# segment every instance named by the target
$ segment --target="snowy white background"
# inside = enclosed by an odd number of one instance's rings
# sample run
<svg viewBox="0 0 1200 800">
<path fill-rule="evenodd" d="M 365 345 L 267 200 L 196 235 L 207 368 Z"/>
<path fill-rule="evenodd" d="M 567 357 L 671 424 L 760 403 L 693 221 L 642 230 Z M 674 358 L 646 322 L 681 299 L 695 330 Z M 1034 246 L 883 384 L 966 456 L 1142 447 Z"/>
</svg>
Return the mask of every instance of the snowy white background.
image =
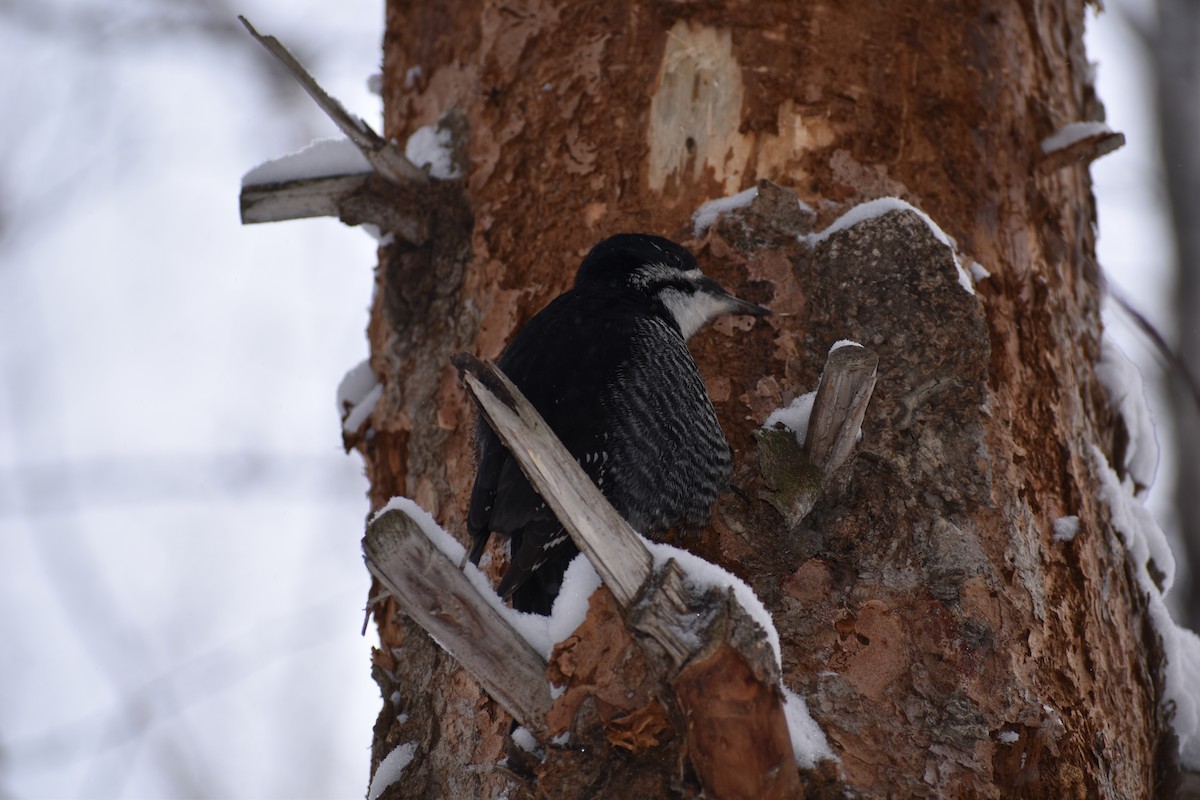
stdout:
<svg viewBox="0 0 1200 800">
<path fill-rule="evenodd" d="M 14 0 L 0 7 L 0 153 L 0 393 L 0 797 L 82 797 L 313 798 L 362 796 L 367 786 L 370 731 L 379 700 L 367 666 L 371 638 L 358 636 L 367 582 L 357 549 L 366 509 L 359 457 L 343 455 L 333 393 L 344 372 L 362 360 L 375 244 L 363 233 L 326 219 L 242 228 L 236 199 L 241 175 L 258 163 L 335 132 L 308 101 L 264 65 L 267 56 L 245 34 L 205 29 L 214 18 L 231 27 L 238 12 L 290 44 L 329 90 L 378 128 L 379 102 L 365 86 L 379 64 L 383 9 L 379 0 L 207 3 L 171 3 L 160 0 Z M 1128 135 L 1128 146 L 1095 164 L 1103 264 L 1149 316 L 1169 328 L 1161 289 L 1171 258 L 1154 183 L 1157 155 L 1147 76 L 1135 44 L 1113 19 L 1101 19 L 1089 41 L 1111 127 Z M 1114 331 L 1154 385 L 1160 373 L 1152 356 L 1117 316 Z M 1162 472 L 1152 497 L 1158 517 L 1170 528 L 1168 477 Z"/>
</svg>

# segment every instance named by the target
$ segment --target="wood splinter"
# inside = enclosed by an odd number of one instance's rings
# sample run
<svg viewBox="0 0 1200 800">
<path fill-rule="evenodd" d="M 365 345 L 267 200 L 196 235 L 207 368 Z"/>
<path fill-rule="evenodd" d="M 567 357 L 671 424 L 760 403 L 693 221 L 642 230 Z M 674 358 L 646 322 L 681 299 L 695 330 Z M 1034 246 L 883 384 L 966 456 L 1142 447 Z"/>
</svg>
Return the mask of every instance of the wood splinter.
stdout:
<svg viewBox="0 0 1200 800">
<path fill-rule="evenodd" d="M 585 553 L 622 608 L 631 606 L 651 574 L 653 566 L 651 555 L 637 534 L 613 508 L 523 395 L 497 368 L 464 352 L 451 358 L 467 388 L 478 404 L 487 421 L 516 459 L 532 485 L 546 501 L 581 551 Z"/>
</svg>

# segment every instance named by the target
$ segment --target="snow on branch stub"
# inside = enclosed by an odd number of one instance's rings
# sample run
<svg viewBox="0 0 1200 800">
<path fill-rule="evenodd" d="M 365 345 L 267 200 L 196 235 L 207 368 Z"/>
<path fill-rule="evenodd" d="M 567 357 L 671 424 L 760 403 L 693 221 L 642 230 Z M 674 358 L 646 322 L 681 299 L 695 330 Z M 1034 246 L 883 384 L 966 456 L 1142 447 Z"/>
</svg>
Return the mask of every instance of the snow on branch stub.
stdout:
<svg viewBox="0 0 1200 800">
<path fill-rule="evenodd" d="M 364 560 L 369 570 L 402 606 L 403 611 L 442 645 L 506 710 L 540 739 L 545 740 L 546 716 L 552 704 L 543 659 L 510 625 L 449 558 L 426 535 L 419 523 L 401 509 L 388 509 L 377 516 L 369 524 L 363 542 Z"/>
<path fill-rule="evenodd" d="M 257 41 L 285 67 L 325 113 L 360 150 L 376 171 L 382 176 L 396 183 L 410 183 L 425 184 L 429 182 L 429 177 L 406 158 L 403 153 L 376 133 L 364 120 L 350 114 L 341 103 L 327 93 L 284 46 L 273 36 L 260 34 L 244 16 L 238 16 L 240 20 L 252 37 Z"/>
<path fill-rule="evenodd" d="M 1126 143 L 1124 134 L 1112 131 L 1101 121 L 1069 123 L 1041 142 L 1042 157 L 1037 167 L 1044 172 L 1051 173 L 1076 164 L 1087 164 L 1122 147 Z"/>
<path fill-rule="evenodd" d="M 280 61 L 347 138 L 314 142 L 299 152 L 266 162 L 245 175 L 240 195 L 240 210 L 243 224 L 270 222 L 325 216 L 337 217 L 347 225 L 369 225 L 377 228 L 385 243 L 392 234 L 407 242 L 421 246 L 428 241 L 433 217 L 442 220 L 463 218 L 465 203 L 459 184 L 451 179 L 441 180 L 415 165 L 406 155 L 404 149 L 378 135 L 364 120 L 349 113 L 338 100 L 330 96 L 275 37 L 260 35 L 244 17 L 239 17 L 251 36 Z M 456 134 L 457 118 L 449 114 L 444 124 L 452 143 Z"/>
</svg>

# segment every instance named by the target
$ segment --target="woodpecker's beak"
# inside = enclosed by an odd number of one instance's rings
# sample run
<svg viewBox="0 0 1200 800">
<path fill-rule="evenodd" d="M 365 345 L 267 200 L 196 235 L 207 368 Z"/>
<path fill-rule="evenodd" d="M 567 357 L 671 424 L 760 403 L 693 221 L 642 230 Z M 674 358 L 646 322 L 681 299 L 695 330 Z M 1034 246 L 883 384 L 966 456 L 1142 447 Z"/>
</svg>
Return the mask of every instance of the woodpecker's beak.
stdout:
<svg viewBox="0 0 1200 800">
<path fill-rule="evenodd" d="M 702 278 L 699 288 L 701 293 L 709 295 L 711 301 L 709 305 L 709 310 L 706 316 L 710 319 L 716 316 L 725 315 L 735 315 L 768 316 L 772 313 L 769 309 L 731 295 L 715 281 L 709 278 Z"/>
<path fill-rule="evenodd" d="M 733 315 L 768 316 L 772 313 L 768 308 L 749 302 L 725 293 L 724 298 L 726 309 L 724 313 Z"/>
</svg>

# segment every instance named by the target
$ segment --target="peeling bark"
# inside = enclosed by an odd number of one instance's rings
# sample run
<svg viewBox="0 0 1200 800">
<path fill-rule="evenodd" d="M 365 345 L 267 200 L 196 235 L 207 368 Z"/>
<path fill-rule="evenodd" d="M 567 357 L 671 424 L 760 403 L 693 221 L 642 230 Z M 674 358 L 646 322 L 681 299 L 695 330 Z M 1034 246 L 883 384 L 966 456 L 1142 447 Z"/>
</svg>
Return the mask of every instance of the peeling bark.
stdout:
<svg viewBox="0 0 1200 800">
<path fill-rule="evenodd" d="M 358 446 L 366 460 L 373 508 L 399 493 L 412 497 L 460 535 L 474 468 L 470 432 L 474 415 L 446 357 L 460 348 L 493 359 L 515 329 L 569 284 L 586 249 L 608 234 L 633 229 L 673 236 L 693 249 L 705 270 L 736 294 L 774 309 L 766 324 L 723 318 L 691 343 L 735 455 L 735 493 L 720 498 L 710 530 L 683 544 L 745 578 L 773 612 L 782 639 L 784 683 L 805 697 L 839 758 L 797 776 L 806 796 L 1149 797 L 1170 781 L 1172 741 L 1161 699 L 1160 648 L 1105 506 L 1096 497 L 1092 446 L 1115 459 L 1117 420 L 1093 371 L 1101 334 L 1090 184 L 1084 163 L 1045 169 L 1039 142 L 1063 125 L 1100 116 L 1082 47 L 1083 7 L 1080 2 L 985 2 L 937 8 L 912 0 L 863 5 L 773 2 L 734 8 L 712 3 L 479 1 L 418 5 L 393 0 L 389 3 L 383 79 L 387 136 L 398 140 L 452 112 L 462 120 L 466 177 L 425 244 L 384 247 L 368 334 L 384 393 Z M 575 740 L 523 775 L 500 768 L 508 717 L 387 599 L 373 607 L 381 641 L 374 667 L 385 701 L 376 729 L 372 768 L 399 743 L 416 741 L 418 755 L 384 797 L 697 797 L 698 785 L 667 712 L 639 693 L 635 653 L 615 672 L 639 703 L 616 714 L 602 690 L 572 695 Z M 822 498 L 796 530 L 766 501 L 753 432 L 771 410 L 814 388 L 830 344 L 847 337 L 878 353 L 878 378 L 857 455 L 824 486 Z M 808 238 L 856 202 L 894 194 L 921 208 L 992 274 L 970 293 L 961 285 L 952 251 L 912 212 L 888 213 L 820 239 Z M 691 214 L 701 203 L 764 181 L 757 202 L 691 239 Z M 602 635 L 600 599 L 591 617 L 550 665 L 561 672 Z M 1070 543 L 1052 541 L 1054 518 L 1078 515 L 1081 531 Z"/>
</svg>

